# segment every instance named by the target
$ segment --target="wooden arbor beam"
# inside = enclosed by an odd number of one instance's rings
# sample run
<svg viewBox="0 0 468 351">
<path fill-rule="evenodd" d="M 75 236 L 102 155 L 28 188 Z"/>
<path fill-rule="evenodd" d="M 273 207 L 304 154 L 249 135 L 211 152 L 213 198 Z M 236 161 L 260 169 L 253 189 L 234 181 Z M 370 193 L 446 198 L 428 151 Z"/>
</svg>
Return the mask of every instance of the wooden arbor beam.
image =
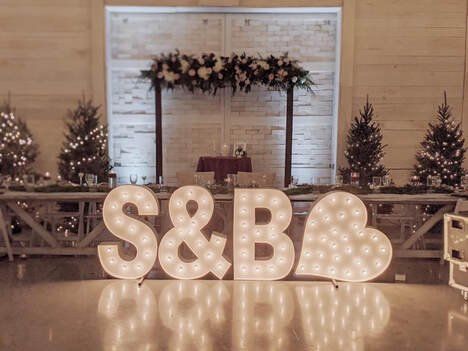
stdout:
<svg viewBox="0 0 468 351">
<path fill-rule="evenodd" d="M 292 86 L 287 91 L 286 119 L 286 132 L 285 155 L 285 159 L 284 182 L 284 186 L 287 187 L 291 182 L 292 157 L 292 151 L 293 129 L 293 102 L 294 96 Z"/>
<path fill-rule="evenodd" d="M 284 184 L 286 188 L 291 182 L 292 158 L 293 123 L 293 102 L 294 98 L 293 87 L 292 87 L 287 90 L 286 120 L 285 153 Z M 156 183 L 159 183 L 160 176 L 163 176 L 163 164 L 162 141 L 162 107 L 161 90 L 160 86 L 154 86 L 155 98 L 155 133 L 156 137 L 155 144 L 155 151 L 156 158 L 155 162 L 156 166 Z"/>
<path fill-rule="evenodd" d="M 156 138 L 155 143 L 155 154 L 156 176 L 156 183 L 159 184 L 160 178 L 163 174 L 163 165 L 162 142 L 162 109 L 161 88 L 158 84 L 154 87 L 155 97 L 155 134 Z"/>
</svg>

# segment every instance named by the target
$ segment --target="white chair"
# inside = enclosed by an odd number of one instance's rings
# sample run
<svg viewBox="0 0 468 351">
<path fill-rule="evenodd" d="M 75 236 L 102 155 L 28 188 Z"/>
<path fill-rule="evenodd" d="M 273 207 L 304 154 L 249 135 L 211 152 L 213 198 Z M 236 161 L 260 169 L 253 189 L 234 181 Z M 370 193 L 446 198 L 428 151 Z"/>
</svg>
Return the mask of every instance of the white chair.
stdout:
<svg viewBox="0 0 468 351">
<path fill-rule="evenodd" d="M 454 211 L 455 214 L 459 214 L 468 213 L 468 200 L 463 199 L 459 199 L 456 204 Z"/>
<path fill-rule="evenodd" d="M 242 187 L 250 186 L 254 184 L 260 187 L 273 187 L 275 182 L 276 174 L 274 173 L 269 173 L 247 172 L 237 172 L 237 184 Z"/>
<path fill-rule="evenodd" d="M 201 184 L 205 184 L 209 183 L 214 184 L 214 178 L 215 174 L 214 170 L 209 172 L 177 172 L 176 174 L 177 182 L 178 186 L 190 185 Z"/>
</svg>

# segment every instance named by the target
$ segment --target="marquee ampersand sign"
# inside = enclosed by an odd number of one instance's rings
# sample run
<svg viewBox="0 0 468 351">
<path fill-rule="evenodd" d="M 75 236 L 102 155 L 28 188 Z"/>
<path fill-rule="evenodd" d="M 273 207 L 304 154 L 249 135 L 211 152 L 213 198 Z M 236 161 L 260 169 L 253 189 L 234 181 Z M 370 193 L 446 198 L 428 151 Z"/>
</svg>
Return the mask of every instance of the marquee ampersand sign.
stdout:
<svg viewBox="0 0 468 351">
<path fill-rule="evenodd" d="M 129 242 L 135 246 L 137 251 L 136 256 L 133 260 L 129 261 L 121 258 L 119 254 L 119 244 L 104 244 L 98 246 L 98 255 L 102 266 L 107 273 L 115 277 L 123 279 L 137 279 L 146 275 L 154 265 L 157 255 L 157 247 L 156 232 L 149 224 L 131 217 L 124 213 L 124 206 L 131 203 L 137 207 L 139 215 L 146 215 L 151 216 L 159 214 L 159 205 L 154 193 L 150 189 L 134 185 L 124 185 L 112 190 L 107 196 L 103 205 L 103 219 L 107 228 L 112 234 L 121 239 Z"/>
<path fill-rule="evenodd" d="M 392 255 L 392 246 L 385 234 L 376 229 L 366 227 L 367 221 L 367 210 L 363 202 L 355 195 L 345 192 L 339 191 L 328 193 L 315 203 L 310 212 L 305 227 L 301 254 L 296 273 L 298 275 L 309 275 L 326 277 L 332 279 L 357 282 L 371 280 L 384 272 L 390 263 Z"/>
<path fill-rule="evenodd" d="M 161 241 L 159 252 L 161 265 L 167 274 L 175 278 L 182 279 L 194 279 L 202 277 L 211 271 L 218 279 L 222 279 L 231 265 L 223 256 L 223 252 L 226 244 L 226 238 L 219 234 L 213 233 L 208 241 L 201 231 L 209 222 L 212 216 L 214 209 L 214 200 L 210 192 L 205 188 L 198 186 L 185 186 L 176 190 L 172 195 L 169 202 L 169 214 L 174 227 L 168 231 Z M 197 257 L 193 262 L 186 262 L 179 257 L 179 247 L 184 241 Z M 190 216 L 187 209 L 187 205 L 189 201 L 195 201 L 198 207 L 194 215 Z"/>
</svg>

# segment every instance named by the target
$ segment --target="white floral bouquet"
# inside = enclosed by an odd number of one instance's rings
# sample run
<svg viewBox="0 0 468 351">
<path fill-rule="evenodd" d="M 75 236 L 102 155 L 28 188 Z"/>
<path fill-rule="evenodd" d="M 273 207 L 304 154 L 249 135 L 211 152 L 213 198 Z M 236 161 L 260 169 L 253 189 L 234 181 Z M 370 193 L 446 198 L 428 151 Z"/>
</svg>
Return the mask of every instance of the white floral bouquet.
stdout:
<svg viewBox="0 0 468 351">
<path fill-rule="evenodd" d="M 234 93 L 238 90 L 248 93 L 253 85 L 262 85 L 274 90 L 287 90 L 295 87 L 310 90 L 314 84 L 310 78 L 308 71 L 299 66 L 298 61 L 290 59 L 287 53 L 278 57 L 271 55 L 266 58 L 249 56 L 244 53 L 240 55 L 234 54 L 228 57 L 224 56 L 218 56 L 213 53 L 198 56 L 182 54 L 177 50 L 176 51 L 154 57 L 150 69 L 141 71 L 141 77 L 151 80 L 152 87 L 171 89 L 179 86 L 193 92 L 197 90 L 215 95 L 218 89 L 230 86 Z"/>
</svg>

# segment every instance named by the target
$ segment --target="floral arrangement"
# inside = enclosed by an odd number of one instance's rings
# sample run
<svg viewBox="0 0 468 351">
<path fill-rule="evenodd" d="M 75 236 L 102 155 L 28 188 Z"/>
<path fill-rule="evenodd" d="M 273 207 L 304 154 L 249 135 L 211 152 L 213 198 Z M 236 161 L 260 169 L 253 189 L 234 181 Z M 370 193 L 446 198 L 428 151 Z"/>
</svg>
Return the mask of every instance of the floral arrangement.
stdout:
<svg viewBox="0 0 468 351">
<path fill-rule="evenodd" d="M 168 89 L 173 89 L 178 86 L 192 92 L 196 90 L 215 95 L 219 88 L 231 87 L 234 93 L 238 91 L 249 92 L 254 85 L 261 85 L 273 90 L 287 90 L 295 87 L 310 90 L 314 84 L 310 78 L 308 71 L 299 66 L 298 61 L 290 59 L 286 53 L 278 57 L 271 55 L 265 58 L 249 56 L 244 53 L 240 55 L 234 54 L 228 57 L 224 56 L 218 56 L 213 53 L 198 56 L 182 54 L 177 50 L 176 51 L 154 57 L 150 69 L 141 71 L 142 78 L 151 80 L 152 87 L 158 87 Z"/>
</svg>

